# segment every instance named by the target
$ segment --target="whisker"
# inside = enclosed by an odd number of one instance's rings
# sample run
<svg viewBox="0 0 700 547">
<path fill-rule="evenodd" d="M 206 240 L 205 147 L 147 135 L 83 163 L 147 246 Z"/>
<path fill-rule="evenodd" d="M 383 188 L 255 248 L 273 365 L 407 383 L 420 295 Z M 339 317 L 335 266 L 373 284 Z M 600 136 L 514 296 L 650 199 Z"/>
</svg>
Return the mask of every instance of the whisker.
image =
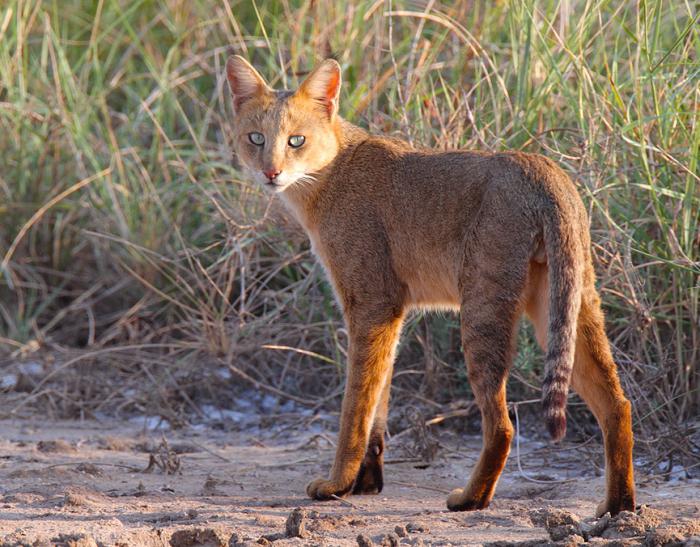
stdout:
<svg viewBox="0 0 700 547">
<path fill-rule="evenodd" d="M 306 186 L 310 186 L 319 179 L 315 176 L 310 174 L 302 173 L 297 177 L 290 182 L 281 187 L 275 188 L 277 193 L 283 192 L 287 189 L 296 184 L 302 184 Z"/>
</svg>

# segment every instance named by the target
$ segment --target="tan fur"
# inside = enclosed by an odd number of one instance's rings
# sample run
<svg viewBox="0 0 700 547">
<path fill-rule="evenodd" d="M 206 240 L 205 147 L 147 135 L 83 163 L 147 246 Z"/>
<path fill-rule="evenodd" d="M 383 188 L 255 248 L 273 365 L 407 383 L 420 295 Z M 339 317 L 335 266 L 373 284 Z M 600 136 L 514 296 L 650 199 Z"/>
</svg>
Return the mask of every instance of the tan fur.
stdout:
<svg viewBox="0 0 700 547">
<path fill-rule="evenodd" d="M 598 512 L 634 509 L 630 404 L 622 392 L 605 333 L 599 298 L 595 289 L 586 212 L 572 182 L 555 164 L 543 156 L 513 152 L 501 153 L 419 151 L 399 140 L 371 135 L 337 116 L 340 69 L 335 61 L 325 60 L 294 93 L 273 91 L 244 59 L 233 56 L 226 68 L 234 103 L 233 143 L 239 162 L 260 183 L 277 192 L 308 233 L 314 251 L 325 268 L 342 307 L 350 338 L 348 373 L 335 461 L 328 479 L 312 480 L 306 491 L 314 499 L 381 491 L 384 435 L 394 354 L 405 314 L 412 308 L 445 308 L 459 311 L 469 379 L 482 415 L 484 447 L 467 486 L 450 494 L 447 507 L 456 511 L 487 507 L 509 452 L 513 431 L 506 407 L 505 381 L 514 356 L 516 326 L 523 311 L 534 322 L 539 342 L 546 351 L 546 371 L 543 387 L 545 422 L 555 440 L 564 436 L 566 398 L 570 382 L 590 407 L 604 431 L 608 493 Z M 291 135 L 305 135 L 306 143 L 296 150 L 287 143 Z M 263 147 L 250 143 L 248 133 L 257 131 L 266 137 Z"/>
</svg>

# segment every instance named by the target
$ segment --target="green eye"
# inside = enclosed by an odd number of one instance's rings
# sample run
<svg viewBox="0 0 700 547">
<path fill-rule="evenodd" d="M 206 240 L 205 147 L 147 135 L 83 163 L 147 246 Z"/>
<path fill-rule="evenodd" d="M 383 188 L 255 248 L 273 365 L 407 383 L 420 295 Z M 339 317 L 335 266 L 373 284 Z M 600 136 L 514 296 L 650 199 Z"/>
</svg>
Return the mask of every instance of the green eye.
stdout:
<svg viewBox="0 0 700 547">
<path fill-rule="evenodd" d="M 247 135 L 250 141 L 250 142 L 256 145 L 260 146 L 264 144 L 265 140 L 265 138 L 263 134 L 258 132 L 252 132 Z"/>
<path fill-rule="evenodd" d="M 305 141 L 305 137 L 302 135 L 294 135 L 289 137 L 288 143 L 291 147 L 295 148 L 299 148 L 303 145 Z"/>
</svg>

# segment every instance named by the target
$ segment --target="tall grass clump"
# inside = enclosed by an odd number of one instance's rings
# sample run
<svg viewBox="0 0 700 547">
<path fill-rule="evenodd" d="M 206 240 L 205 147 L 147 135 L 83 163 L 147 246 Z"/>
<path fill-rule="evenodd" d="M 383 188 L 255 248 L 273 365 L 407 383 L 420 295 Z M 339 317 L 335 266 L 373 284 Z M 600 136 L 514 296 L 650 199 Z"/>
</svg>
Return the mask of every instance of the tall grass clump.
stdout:
<svg viewBox="0 0 700 547">
<path fill-rule="evenodd" d="M 651 448 L 664 439 L 681 439 L 697 427 L 700 340 L 699 291 L 700 24 L 692 3 L 579 0 L 504 2 L 234 1 L 9 0 L 0 6 L 0 336 L 6 368 L 37 359 L 44 368 L 44 378 L 10 394 L 12 413 L 43 403 L 57 413 L 150 410 L 177 422 L 203 402 L 244 384 L 315 407 L 340 396 L 347 342 L 331 293 L 300 230 L 278 206 L 232 168 L 228 132 L 231 116 L 222 71 L 227 55 L 238 52 L 252 61 L 275 87 L 294 87 L 319 59 L 333 54 L 344 68 L 341 114 L 373 131 L 401 136 L 416 144 L 442 148 L 517 149 L 545 153 L 563 165 L 577 183 L 590 212 L 595 255 L 611 339 L 627 392 L 635 402 L 637 436 Z M 455 317 L 413 317 L 407 326 L 395 380 L 398 397 L 418 398 L 437 410 L 467 392 Z M 513 400 L 537 399 L 541 361 L 527 328 L 510 390 Z M 680 457 L 690 449 L 676 440 L 673 449 Z M 89 381 L 96 373 L 109 380 Z"/>
</svg>

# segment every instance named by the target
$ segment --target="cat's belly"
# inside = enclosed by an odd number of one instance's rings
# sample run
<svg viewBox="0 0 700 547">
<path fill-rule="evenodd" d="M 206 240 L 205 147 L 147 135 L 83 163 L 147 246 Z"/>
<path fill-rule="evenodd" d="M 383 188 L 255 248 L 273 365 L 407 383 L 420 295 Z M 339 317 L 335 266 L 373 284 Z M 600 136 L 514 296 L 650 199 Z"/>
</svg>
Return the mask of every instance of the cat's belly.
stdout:
<svg viewBox="0 0 700 547">
<path fill-rule="evenodd" d="M 433 248 L 431 253 L 425 249 L 410 248 L 405 254 L 399 254 L 404 260 L 396 260 L 397 254 L 386 255 L 388 260 L 384 267 L 394 269 L 399 281 L 403 283 L 406 288 L 403 304 L 408 307 L 441 310 L 459 310 L 460 302 L 456 258 L 458 254 L 452 248 L 446 247 L 437 252 Z M 340 296 L 343 292 L 342 260 L 333 260 L 328 256 L 316 230 L 309 230 L 312 250 L 323 266 L 340 303 L 344 302 Z M 365 271 L 369 283 L 374 274 L 383 278 L 384 272 Z M 333 264 L 342 270 L 334 271 Z"/>
<path fill-rule="evenodd" d="M 407 304 L 410 306 L 431 309 L 443 309 L 458 310 L 460 305 L 458 282 L 454 264 L 449 260 L 439 257 L 434 257 L 433 260 L 427 261 L 415 262 L 411 265 L 405 265 L 402 269 L 401 276 L 407 287 Z"/>
</svg>

